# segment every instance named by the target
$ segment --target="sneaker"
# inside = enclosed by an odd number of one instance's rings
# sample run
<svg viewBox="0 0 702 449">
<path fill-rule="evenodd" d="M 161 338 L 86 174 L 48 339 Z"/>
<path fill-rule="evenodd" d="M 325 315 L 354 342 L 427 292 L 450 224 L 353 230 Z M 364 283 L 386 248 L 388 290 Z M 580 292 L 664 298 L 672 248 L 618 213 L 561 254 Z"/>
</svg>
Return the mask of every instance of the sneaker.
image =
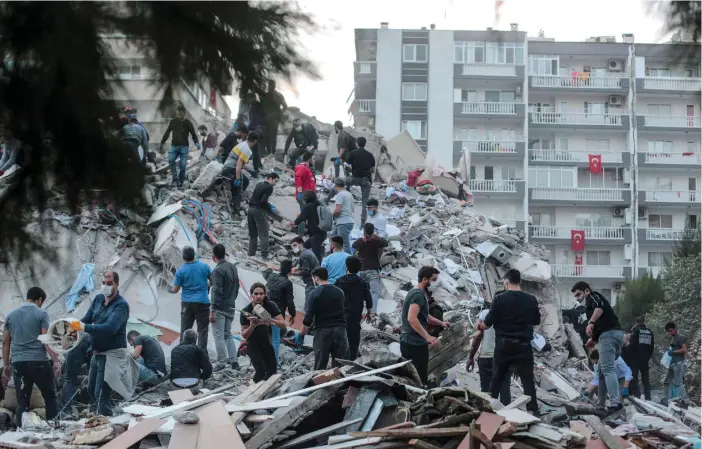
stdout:
<svg viewBox="0 0 702 449">
<path fill-rule="evenodd" d="M 607 413 L 608 415 L 611 414 L 615 413 L 623 409 L 623 405 L 622 403 L 618 403 L 618 404 L 613 406 L 611 405 L 606 408 Z"/>
<path fill-rule="evenodd" d="M 236 361 L 231 364 L 231 369 L 235 370 L 239 370 L 240 368 L 240 366 L 237 361 Z"/>
<path fill-rule="evenodd" d="M 221 371 L 227 368 L 227 364 L 223 362 L 217 362 L 213 367 L 212 371 L 215 372 Z"/>
</svg>

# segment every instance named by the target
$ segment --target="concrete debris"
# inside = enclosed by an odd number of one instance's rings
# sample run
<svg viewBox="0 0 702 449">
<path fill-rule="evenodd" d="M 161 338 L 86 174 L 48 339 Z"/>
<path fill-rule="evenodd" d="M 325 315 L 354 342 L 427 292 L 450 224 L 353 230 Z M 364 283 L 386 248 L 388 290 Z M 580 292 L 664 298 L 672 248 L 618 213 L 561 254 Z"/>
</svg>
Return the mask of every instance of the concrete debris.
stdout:
<svg viewBox="0 0 702 449">
<path fill-rule="evenodd" d="M 199 421 L 199 416 L 195 413 L 191 411 L 185 411 L 183 412 L 178 412 L 173 414 L 173 417 L 176 422 L 183 424 L 197 424 Z"/>
</svg>

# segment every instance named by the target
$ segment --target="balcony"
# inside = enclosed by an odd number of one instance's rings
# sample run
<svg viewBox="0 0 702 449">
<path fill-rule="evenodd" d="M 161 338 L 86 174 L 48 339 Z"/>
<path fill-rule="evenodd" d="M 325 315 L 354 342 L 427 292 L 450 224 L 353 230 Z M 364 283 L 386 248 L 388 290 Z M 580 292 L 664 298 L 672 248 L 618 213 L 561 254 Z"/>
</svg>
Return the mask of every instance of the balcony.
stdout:
<svg viewBox="0 0 702 449">
<path fill-rule="evenodd" d="M 632 239 L 631 227 L 579 227 L 574 224 L 569 226 L 551 226 L 533 225 L 529 226 L 529 231 L 530 241 L 535 243 L 552 244 L 560 243 L 565 244 L 569 243 L 571 239 L 571 230 L 585 230 L 585 240 L 587 244 L 594 244 L 631 243 Z"/>
<path fill-rule="evenodd" d="M 639 243 L 660 244 L 665 244 L 670 245 L 674 242 L 682 239 L 685 230 L 681 228 L 638 228 L 638 233 Z"/>
<path fill-rule="evenodd" d="M 529 187 L 529 200 L 535 204 L 538 203 L 549 205 L 560 204 L 579 204 L 583 203 L 609 205 L 626 205 L 631 204 L 631 193 L 629 189 L 618 189 L 609 187 L 597 188 L 569 188 L 547 187 Z"/>
<path fill-rule="evenodd" d="M 364 99 L 354 100 L 354 107 L 353 111 L 354 115 L 375 115 L 376 100 Z"/>
<path fill-rule="evenodd" d="M 469 181 L 469 187 L 473 196 L 504 197 L 523 197 L 524 193 L 525 180 L 476 180 L 474 179 Z"/>
<path fill-rule="evenodd" d="M 529 149 L 529 161 L 535 165 L 549 165 L 555 163 L 568 166 L 589 166 L 589 155 L 594 154 L 599 154 L 602 158 L 602 163 L 608 166 L 615 165 L 620 165 L 629 166 L 630 154 L 624 149 L 614 152 L 602 152 L 594 150 L 534 149 Z"/>
<path fill-rule="evenodd" d="M 483 159 L 489 159 L 496 157 L 509 159 L 510 158 L 523 158 L 525 153 L 525 143 L 523 139 L 515 140 L 470 139 L 472 140 L 454 141 L 454 151 L 462 152 L 466 151 L 470 153 L 472 159 L 478 158 Z"/>
<path fill-rule="evenodd" d="M 638 130 L 665 131 L 675 131 L 679 130 L 684 131 L 693 131 L 699 134 L 702 121 L 700 116 L 672 116 L 650 115 L 636 115 Z"/>
<path fill-rule="evenodd" d="M 530 88 L 537 90 L 551 90 L 576 91 L 580 90 L 585 91 L 605 91 L 609 93 L 624 93 L 628 91 L 629 85 L 629 79 L 624 77 L 616 76 L 610 76 L 584 77 L 579 74 L 569 76 L 551 75 L 530 75 Z"/>
<path fill-rule="evenodd" d="M 517 117 L 520 110 L 521 110 L 521 116 L 524 117 L 524 104 L 503 102 L 463 102 L 461 103 L 455 103 L 454 115 L 464 115 L 490 117 L 508 116 Z"/>
<path fill-rule="evenodd" d="M 355 79 L 375 79 L 377 72 L 377 66 L 376 61 L 355 61 L 354 64 L 354 75 Z"/>
<path fill-rule="evenodd" d="M 654 167 L 677 168 L 690 168 L 691 166 L 700 165 L 702 162 L 702 158 L 700 152 L 669 153 L 662 152 L 647 152 L 638 154 L 639 162 L 639 167 L 647 166 Z"/>
<path fill-rule="evenodd" d="M 663 275 L 665 268 L 663 267 L 651 267 L 645 266 L 647 267 L 639 267 L 639 278 L 644 276 L 644 274 L 648 273 L 653 277 L 655 278 Z"/>
<path fill-rule="evenodd" d="M 672 94 L 689 93 L 695 95 L 699 95 L 701 88 L 701 78 L 697 77 L 645 77 L 636 79 L 637 86 L 637 93 L 663 93 Z"/>
<path fill-rule="evenodd" d="M 533 111 L 529 113 L 530 124 L 537 128 L 548 128 L 563 129 L 563 127 L 576 127 L 588 129 L 607 129 L 624 130 L 629 129 L 629 117 L 627 111 L 621 111 L 606 113 L 562 112 L 539 112 Z"/>
<path fill-rule="evenodd" d="M 552 275 L 561 278 L 581 278 L 590 279 L 594 278 L 605 279 L 625 279 L 625 268 L 631 268 L 629 267 L 614 265 L 552 265 Z"/>
<path fill-rule="evenodd" d="M 464 64 L 455 64 L 454 78 L 473 78 L 490 79 L 513 78 L 523 79 L 525 74 L 524 65 L 502 63 L 468 63 Z"/>
<path fill-rule="evenodd" d="M 695 206 L 699 207 L 701 197 L 699 191 L 677 190 L 647 190 L 643 191 L 639 191 L 639 202 L 649 205 L 666 206 Z"/>
</svg>

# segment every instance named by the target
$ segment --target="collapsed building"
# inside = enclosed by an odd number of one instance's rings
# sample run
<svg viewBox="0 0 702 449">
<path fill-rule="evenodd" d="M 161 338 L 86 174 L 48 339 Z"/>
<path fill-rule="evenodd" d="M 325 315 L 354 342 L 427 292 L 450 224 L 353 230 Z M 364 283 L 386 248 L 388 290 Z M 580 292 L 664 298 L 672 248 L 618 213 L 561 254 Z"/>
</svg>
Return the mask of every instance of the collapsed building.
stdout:
<svg viewBox="0 0 702 449">
<path fill-rule="evenodd" d="M 619 416 L 599 416 L 593 406 L 581 400 L 581 390 L 593 379 L 579 333 L 561 317 L 565 301 L 558 279 L 552 276 L 546 249 L 528 243 L 524 232 L 483 214 L 465 186 L 466 174 L 440 167 L 428 159 L 406 131 L 388 140 L 367 130 L 349 130 L 354 135 L 367 137 L 367 149 L 376 155 L 376 179 L 370 196 L 380 200 L 382 212 L 389 218 L 388 235 L 390 246 L 381 257 L 383 291 L 374 323 L 363 323 L 360 357 L 328 371 L 314 371 L 308 340 L 303 348 L 281 347 L 281 373 L 255 385 L 250 381 L 254 371 L 245 357 L 240 357 L 241 369 L 217 371 L 196 396 L 190 390 L 170 391 L 163 384 L 120 403 L 116 417 L 83 417 L 49 424 L 42 421 L 40 404 L 29 414 L 26 427 L 0 435 L 0 448 L 168 447 L 174 449 L 228 447 L 253 449 L 268 448 L 472 448 L 482 444 L 488 449 L 582 447 L 596 449 L 679 447 L 699 446 L 700 409 L 680 402 L 664 406 L 632 397 Z M 60 264 L 48 266 L 37 260 L 38 276 L 49 297 L 45 303 L 52 320 L 82 316 L 101 274 L 110 268 L 121 272 L 120 293 L 130 302 L 131 314 L 128 329 L 158 338 L 167 356 L 179 340 L 180 298 L 167 292 L 186 245 L 195 247 L 201 260 L 210 261 L 213 244 L 224 243 L 241 279 L 237 310 L 248 304 L 248 287 L 263 280 L 261 272 L 292 256 L 289 244 L 295 236 L 287 222 L 298 214 L 292 177 L 280 154 L 264 159 L 264 167 L 282 174 L 272 199 L 284 221 L 271 221 L 271 261 L 246 257 L 248 234 L 245 217 L 232 215 L 228 202 L 228 187 L 217 183 L 221 164 L 194 155 L 190 161 L 185 191 L 171 189 L 166 163 L 157 154 L 144 191 L 145 206 L 139 210 L 87 207 L 75 217 L 56 199 L 37 221 L 59 253 Z M 526 401 L 518 381 L 512 379 L 512 393 L 516 400 L 504 407 L 480 393 L 476 374 L 467 372 L 464 365 L 478 315 L 501 288 L 502 274 L 511 267 L 521 271 L 524 290 L 537 296 L 542 320 L 534 331 L 535 374 L 538 400 L 545 415 L 537 417 L 524 412 Z M 440 345 L 430 350 L 429 375 L 437 389 L 424 390 L 412 365 L 400 358 L 399 328 L 402 303 L 423 265 L 435 265 L 441 272 L 435 298 L 451 327 L 440 334 Z M 35 282 L 28 272 L 11 268 L 3 272 L 1 314 L 8 312 L 22 303 L 25 290 Z M 336 136 L 331 128 L 318 127 L 321 137 L 316 163 L 324 175 L 336 153 Z M 12 422 L 10 404 L 0 402 L 0 424 Z M 295 304 L 300 311 L 304 304 L 304 286 L 295 282 Z M 320 175 L 317 180 L 319 190 L 331 189 L 330 180 Z M 298 312 L 293 329 L 301 327 L 302 313 Z M 421 188 L 407 181 L 412 173 Z M 351 238 L 360 238 L 360 230 L 355 229 Z M 209 352 L 214 355 L 214 342 L 210 340 Z"/>
</svg>

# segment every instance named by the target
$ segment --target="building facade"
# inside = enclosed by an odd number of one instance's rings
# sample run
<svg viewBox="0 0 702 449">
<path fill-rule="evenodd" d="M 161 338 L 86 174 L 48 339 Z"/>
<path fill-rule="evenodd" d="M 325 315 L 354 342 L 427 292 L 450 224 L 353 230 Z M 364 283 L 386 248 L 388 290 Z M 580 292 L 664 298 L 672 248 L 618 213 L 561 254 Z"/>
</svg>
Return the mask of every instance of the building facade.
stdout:
<svg viewBox="0 0 702 449">
<path fill-rule="evenodd" d="M 356 29 L 355 98 L 352 110 L 356 126 L 369 126 L 389 138 L 406 128 L 423 149 L 446 167 L 456 167 L 464 155 L 470 189 L 480 212 L 524 229 L 532 243 L 545 245 L 551 252 L 552 272 L 560 278 L 565 298 L 576 279 L 584 279 L 615 300 L 625 281 L 649 272 L 659 274 L 686 226 L 700 227 L 700 138 L 700 46 L 689 44 L 635 44 L 631 35 L 618 44 L 614 38 L 591 39 L 587 42 L 557 42 L 544 38 L 530 39 L 513 24 L 511 31 L 394 30 L 383 24 L 379 29 Z M 688 55 L 681 63 L 680 50 L 693 49 Z"/>
</svg>

